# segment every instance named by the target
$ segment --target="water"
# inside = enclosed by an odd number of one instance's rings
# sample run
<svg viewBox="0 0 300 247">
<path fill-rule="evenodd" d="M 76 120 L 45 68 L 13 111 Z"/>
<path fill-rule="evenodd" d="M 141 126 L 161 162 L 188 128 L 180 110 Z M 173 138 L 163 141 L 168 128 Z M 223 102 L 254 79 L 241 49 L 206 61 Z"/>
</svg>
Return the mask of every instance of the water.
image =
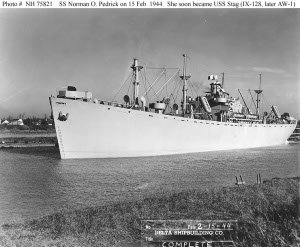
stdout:
<svg viewBox="0 0 300 247">
<path fill-rule="evenodd" d="M 246 184 L 255 184 L 257 173 L 261 174 L 262 179 L 269 179 L 275 177 L 291 177 L 299 175 L 300 145 L 296 144 L 287 144 L 281 146 L 265 148 L 242 150 L 211 152 L 191 154 L 136 158 L 98 159 L 72 160 L 60 160 L 58 150 L 54 148 L 24 148 L 4 150 L 0 150 L 0 224 L 35 218 L 52 213 L 61 209 L 70 209 L 107 204 L 118 201 L 133 200 L 165 191 L 182 191 L 190 189 L 202 189 L 221 186 L 234 186 L 236 176 L 241 174 Z"/>
</svg>

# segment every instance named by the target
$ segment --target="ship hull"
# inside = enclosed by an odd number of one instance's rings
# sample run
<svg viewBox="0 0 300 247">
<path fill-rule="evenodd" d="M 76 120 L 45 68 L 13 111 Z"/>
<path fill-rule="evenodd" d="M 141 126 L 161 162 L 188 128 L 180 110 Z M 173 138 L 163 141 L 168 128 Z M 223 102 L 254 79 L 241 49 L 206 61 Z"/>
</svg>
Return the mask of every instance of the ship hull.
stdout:
<svg viewBox="0 0 300 247">
<path fill-rule="evenodd" d="M 57 136 L 61 157 L 63 159 L 92 158 L 125 157 L 151 156 L 173 154 L 249 148 L 271 146 L 283 144 L 293 132 L 296 126 L 295 124 L 260 124 L 238 123 L 220 122 L 179 117 L 129 109 L 125 108 L 67 99 L 50 97 L 50 100 Z M 59 120 L 59 115 L 67 115 L 67 119 Z"/>
</svg>

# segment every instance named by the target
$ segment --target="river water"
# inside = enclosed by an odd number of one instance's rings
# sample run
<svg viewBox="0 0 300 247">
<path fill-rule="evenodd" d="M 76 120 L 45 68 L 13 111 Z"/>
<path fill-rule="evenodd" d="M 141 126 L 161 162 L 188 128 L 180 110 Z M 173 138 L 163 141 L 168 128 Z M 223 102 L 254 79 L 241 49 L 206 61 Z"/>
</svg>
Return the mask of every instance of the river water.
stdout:
<svg viewBox="0 0 300 247">
<path fill-rule="evenodd" d="M 203 189 L 222 186 L 234 186 L 236 176 L 242 176 L 246 184 L 255 184 L 257 173 L 260 173 L 263 180 L 275 177 L 288 177 L 299 176 L 300 150 L 300 144 L 287 144 L 275 147 L 200 153 L 151 157 L 132 158 L 96 159 L 72 160 L 61 160 L 58 149 L 53 147 L 0 149 L 0 225 L 11 222 L 22 222 L 23 220 L 35 218 L 55 212 L 62 209 L 72 209 L 106 204 L 118 201 L 131 200 L 149 196 L 164 191 L 173 191 L 177 192 L 192 189 Z"/>
</svg>

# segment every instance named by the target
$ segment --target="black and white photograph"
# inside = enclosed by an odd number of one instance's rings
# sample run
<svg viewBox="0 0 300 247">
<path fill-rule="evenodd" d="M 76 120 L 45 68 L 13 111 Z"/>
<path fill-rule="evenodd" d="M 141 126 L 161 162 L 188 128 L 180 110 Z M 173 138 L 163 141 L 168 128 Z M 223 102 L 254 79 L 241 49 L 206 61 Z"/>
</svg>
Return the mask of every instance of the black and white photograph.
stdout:
<svg viewBox="0 0 300 247">
<path fill-rule="evenodd" d="M 300 145 L 300 73 L 300 11 L 292 1 L 289 8 L 281 8 L 282 1 L 240 1 L 235 7 L 224 1 L 201 1 L 185 8 L 175 1 L 129 1 L 127 6 L 120 8 L 120 1 L 100 1 L 98 8 L 93 8 L 94 1 L 86 2 L 60 1 L 57 7 L 37 8 L 36 4 L 45 4 L 45 1 L 22 1 L 1 1 L 0 15 L 0 246 L 55 246 L 176 247 L 241 246 L 249 247 L 300 246 Z M 254 4 L 248 8 L 240 7 L 248 4 Z"/>
</svg>

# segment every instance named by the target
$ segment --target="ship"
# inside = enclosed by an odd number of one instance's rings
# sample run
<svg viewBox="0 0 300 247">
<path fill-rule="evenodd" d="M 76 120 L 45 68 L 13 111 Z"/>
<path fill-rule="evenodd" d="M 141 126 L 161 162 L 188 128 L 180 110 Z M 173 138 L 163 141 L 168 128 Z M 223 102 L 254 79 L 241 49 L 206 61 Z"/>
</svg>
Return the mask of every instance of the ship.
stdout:
<svg viewBox="0 0 300 247">
<path fill-rule="evenodd" d="M 238 149 L 246 149 L 279 145 L 284 144 L 296 128 L 296 120 L 287 113 L 280 115 L 278 108 L 274 104 L 269 112 L 259 113 L 259 106 L 262 89 L 255 90 L 256 98 L 251 95 L 256 108 L 254 112 L 243 102 L 238 98 L 231 97 L 224 89 L 223 82 L 219 81 L 217 75 L 208 75 L 209 90 L 193 97 L 187 95 L 187 82 L 191 79 L 187 72 L 187 55 L 183 54 L 183 71 L 175 75 L 179 77 L 182 89 L 182 97 L 179 103 L 171 102 L 171 98 L 166 97 L 147 104 L 145 94 L 140 94 L 140 77 L 143 66 L 139 65 L 138 59 L 134 59 L 131 67 L 133 76 L 132 83 L 133 89 L 131 95 L 126 94 L 120 102 L 100 100 L 92 97 L 92 93 L 88 91 L 80 91 L 74 86 L 69 86 L 58 90 L 56 95 L 49 96 L 52 116 L 55 126 L 61 159 L 105 158 L 152 156 Z M 146 93 L 152 90 L 155 79 L 146 91 Z M 173 77 L 168 79 L 162 88 L 171 81 Z"/>
</svg>

